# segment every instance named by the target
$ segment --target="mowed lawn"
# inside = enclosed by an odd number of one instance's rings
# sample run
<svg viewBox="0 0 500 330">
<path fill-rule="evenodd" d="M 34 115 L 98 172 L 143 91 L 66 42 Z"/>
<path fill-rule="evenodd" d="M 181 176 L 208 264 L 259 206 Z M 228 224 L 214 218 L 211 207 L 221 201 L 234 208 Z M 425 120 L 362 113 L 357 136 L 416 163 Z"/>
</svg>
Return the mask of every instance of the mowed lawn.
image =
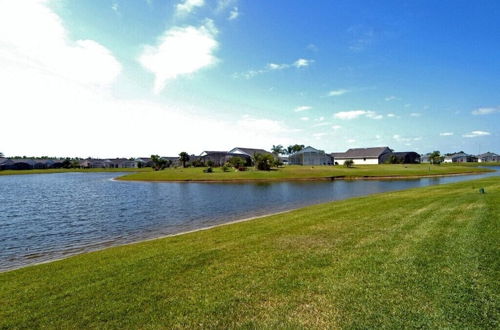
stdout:
<svg viewBox="0 0 500 330">
<path fill-rule="evenodd" d="M 312 206 L 290 212 L 183 235 L 114 248 L 0 274 L 0 328 L 271 328 L 315 328 L 338 327 L 345 328 L 404 327 L 427 328 L 498 328 L 500 303 L 500 243 L 500 176 L 478 180 L 381 194 Z M 479 194 L 479 187 L 485 187 L 486 194 Z"/>
<path fill-rule="evenodd" d="M 379 165 L 357 165 L 352 168 L 347 168 L 343 166 L 287 166 L 269 171 L 258 171 L 252 168 L 242 172 L 232 169 L 228 172 L 224 172 L 221 168 L 214 168 L 214 173 L 204 173 L 205 168 L 170 168 L 160 171 L 149 171 L 131 174 L 120 177 L 121 180 L 164 181 L 248 181 L 256 180 L 277 181 L 300 179 L 322 179 L 336 177 L 358 178 L 369 177 L 404 177 L 438 175 L 466 173 L 487 172 L 489 169 L 468 166 L 450 165 L 408 164 L 401 165 L 385 164 Z"/>
</svg>

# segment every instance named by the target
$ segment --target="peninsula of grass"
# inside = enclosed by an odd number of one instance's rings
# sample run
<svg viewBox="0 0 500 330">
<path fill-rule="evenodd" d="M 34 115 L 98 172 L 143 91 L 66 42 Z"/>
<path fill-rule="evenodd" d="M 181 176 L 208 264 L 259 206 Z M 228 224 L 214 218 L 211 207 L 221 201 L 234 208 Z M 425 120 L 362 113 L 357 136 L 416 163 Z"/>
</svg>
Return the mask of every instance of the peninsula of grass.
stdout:
<svg viewBox="0 0 500 330">
<path fill-rule="evenodd" d="M 76 328 L 80 329 L 195 328 L 473 328 L 495 329 L 499 327 L 500 287 L 500 176 L 485 179 L 380 194 L 312 206 L 289 212 L 191 233 L 108 249 L 0 274 L 0 328 Z M 478 193 L 484 187 L 485 194 Z"/>
<path fill-rule="evenodd" d="M 208 182 L 239 181 L 243 182 L 248 181 L 276 181 L 309 180 L 354 179 L 385 178 L 389 179 L 394 178 L 409 178 L 444 175 L 471 174 L 492 171 L 485 168 L 454 165 L 447 166 L 445 165 L 411 164 L 398 165 L 380 164 L 382 165 L 357 165 L 351 168 L 340 166 L 286 166 L 268 171 L 259 171 L 249 167 L 246 171 L 237 171 L 233 169 L 225 173 L 221 168 L 214 168 L 212 173 L 204 173 L 205 168 L 169 168 L 159 171 L 149 171 L 131 174 L 120 177 L 119 180 L 145 181 L 195 181 Z"/>
<path fill-rule="evenodd" d="M 13 175 L 36 174 L 46 174 L 57 173 L 78 172 L 86 173 L 105 172 L 139 172 L 152 171 L 152 168 L 93 168 L 87 169 L 75 168 L 67 169 L 62 168 L 58 169 L 43 169 L 21 170 L 0 170 L 0 176 L 5 175 Z"/>
</svg>

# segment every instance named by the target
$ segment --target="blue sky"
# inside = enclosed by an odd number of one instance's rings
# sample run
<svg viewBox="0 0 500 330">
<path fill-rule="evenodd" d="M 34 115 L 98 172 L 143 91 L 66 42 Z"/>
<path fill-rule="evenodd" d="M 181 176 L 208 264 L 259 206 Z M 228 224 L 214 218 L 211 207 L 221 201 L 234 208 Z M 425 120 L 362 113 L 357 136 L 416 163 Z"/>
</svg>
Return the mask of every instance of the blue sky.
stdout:
<svg viewBox="0 0 500 330">
<path fill-rule="evenodd" d="M 93 156 L 142 156 L 151 154 L 174 155 L 184 150 L 197 154 L 204 150 L 225 150 L 238 146 L 270 148 L 274 144 L 306 144 L 331 152 L 349 148 L 387 145 L 397 150 L 433 151 L 500 152 L 500 33 L 500 2 L 493 1 L 340 1 L 132 0 L 47 1 L 41 0 L 17 2 L 2 0 L 0 4 L 0 87 L 6 94 L 0 100 L 3 130 L 8 138 L 0 141 L 0 150 L 6 154 Z"/>
</svg>

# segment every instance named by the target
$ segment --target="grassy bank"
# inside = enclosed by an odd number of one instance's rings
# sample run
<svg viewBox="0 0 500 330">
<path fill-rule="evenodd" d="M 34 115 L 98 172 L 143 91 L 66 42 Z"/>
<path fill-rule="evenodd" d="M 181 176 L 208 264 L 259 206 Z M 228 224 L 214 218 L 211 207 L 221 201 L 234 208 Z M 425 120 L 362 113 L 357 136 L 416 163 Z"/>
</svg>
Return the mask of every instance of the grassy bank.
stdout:
<svg viewBox="0 0 500 330">
<path fill-rule="evenodd" d="M 55 173 L 78 172 L 136 172 L 147 172 L 153 170 L 150 168 L 92 168 L 90 169 L 44 169 L 22 170 L 1 170 L 0 175 L 13 175 L 36 174 L 45 174 Z"/>
<path fill-rule="evenodd" d="M 250 168 L 248 171 L 240 172 L 235 171 L 225 172 L 220 168 L 214 168 L 214 173 L 203 173 L 204 168 L 170 168 L 160 171 L 153 171 L 131 174 L 120 177 L 121 180 L 158 181 L 269 181 L 304 180 L 325 179 L 335 177 L 355 178 L 372 177 L 410 177 L 442 175 L 483 172 L 490 171 L 486 169 L 474 167 L 453 165 L 449 166 L 443 166 L 424 164 L 391 165 L 387 164 L 381 165 L 358 165 L 352 168 L 348 168 L 341 166 L 287 166 L 269 171 L 258 171 Z"/>
<path fill-rule="evenodd" d="M 499 263 L 500 177 L 375 195 L 313 206 L 290 212 L 189 234 L 114 248 L 0 274 L 0 328 L 209 328 L 324 327 L 367 328 L 379 327 L 456 328 L 498 328 L 500 299 L 500 267 Z M 487 194 L 478 194 L 479 187 L 484 187 Z"/>
</svg>

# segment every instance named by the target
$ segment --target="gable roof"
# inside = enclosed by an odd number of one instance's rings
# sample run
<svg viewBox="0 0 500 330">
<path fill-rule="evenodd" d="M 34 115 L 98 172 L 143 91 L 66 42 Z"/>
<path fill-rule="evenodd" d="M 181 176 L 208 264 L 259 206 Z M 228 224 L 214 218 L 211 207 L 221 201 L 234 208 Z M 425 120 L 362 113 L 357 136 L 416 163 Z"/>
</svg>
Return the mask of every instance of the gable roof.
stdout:
<svg viewBox="0 0 500 330">
<path fill-rule="evenodd" d="M 263 149 L 247 148 L 237 147 L 230 150 L 229 153 L 242 154 L 244 154 L 248 156 L 254 156 L 254 154 L 271 154 L 271 153 Z"/>
<path fill-rule="evenodd" d="M 314 148 L 310 146 L 306 147 L 299 151 L 294 153 L 293 155 L 302 154 L 302 153 L 311 152 L 324 153 L 324 151 L 323 150 L 319 150 Z"/>
<path fill-rule="evenodd" d="M 333 158 L 378 158 L 383 154 L 391 151 L 390 147 L 384 147 L 360 148 L 352 148 L 343 153 L 332 153 Z"/>
</svg>

